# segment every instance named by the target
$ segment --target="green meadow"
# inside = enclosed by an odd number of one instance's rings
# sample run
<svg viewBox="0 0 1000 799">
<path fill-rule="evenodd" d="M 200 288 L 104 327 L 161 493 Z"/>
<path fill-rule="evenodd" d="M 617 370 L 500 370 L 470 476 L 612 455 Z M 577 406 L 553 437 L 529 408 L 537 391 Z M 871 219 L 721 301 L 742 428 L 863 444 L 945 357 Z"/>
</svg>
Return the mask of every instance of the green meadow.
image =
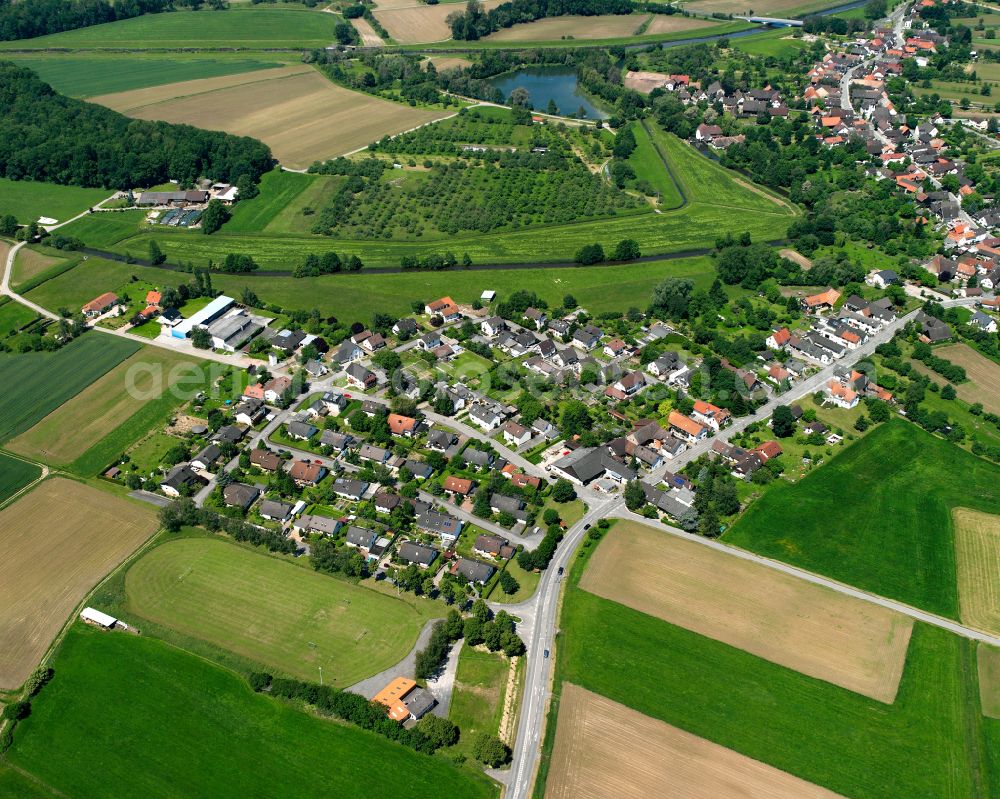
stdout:
<svg viewBox="0 0 1000 799">
<path fill-rule="evenodd" d="M 409 799 L 483 799 L 497 795 L 486 779 L 461 770 L 440 756 L 425 756 L 355 727 L 314 717 L 288 704 L 252 692 L 241 676 L 153 638 L 99 631 L 80 623 L 70 628 L 53 661 L 55 677 L 32 702 L 32 714 L 18 725 L 7 759 L 57 795 L 86 799 L 114 796 L 181 797 L 206 796 L 274 796 L 355 798 L 396 795 L 402 780 Z M 0 771 L 0 788 L 8 781 Z"/>
<path fill-rule="evenodd" d="M 15 55 L 9 59 L 32 70 L 59 92 L 71 97 L 85 98 L 184 81 L 230 75 L 283 66 L 276 61 L 241 58 L 151 58 L 133 54 L 126 56 L 103 55 L 88 56 L 75 53 L 71 55 L 50 54 L 40 55 Z"/>
<path fill-rule="evenodd" d="M 902 420 L 889 421 L 797 483 L 776 485 L 751 507 L 724 537 L 726 542 L 951 618 L 958 618 L 957 582 L 951 509 L 959 505 L 991 513 L 1000 513 L 1000 468 Z"/>
<path fill-rule="evenodd" d="M 31 49 L 69 48 L 82 50 L 103 48 L 166 49 L 214 48 L 267 49 L 298 49 L 330 45 L 334 41 L 333 28 L 339 17 L 293 4 L 284 4 L 280 7 L 235 6 L 225 11 L 202 10 L 170 12 L 151 14 L 30 39 L 1 43 L 0 49 L 26 50 Z"/>
<path fill-rule="evenodd" d="M 0 177 L 0 216 L 12 215 L 23 225 L 37 220 L 41 217 L 48 217 L 63 222 L 84 211 L 100 201 L 109 197 L 114 193 L 112 189 L 86 188 L 25 180 L 12 180 Z"/>
</svg>

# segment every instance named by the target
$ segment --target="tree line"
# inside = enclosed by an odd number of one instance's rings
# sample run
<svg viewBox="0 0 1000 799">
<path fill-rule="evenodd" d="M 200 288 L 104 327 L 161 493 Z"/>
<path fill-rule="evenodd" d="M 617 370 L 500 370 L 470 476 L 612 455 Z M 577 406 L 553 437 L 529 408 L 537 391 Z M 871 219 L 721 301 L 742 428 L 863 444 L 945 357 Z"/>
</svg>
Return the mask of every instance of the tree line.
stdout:
<svg viewBox="0 0 1000 799">
<path fill-rule="evenodd" d="M 106 0 L 16 0 L 0 0 L 0 40 L 8 41 L 29 38 L 96 25 L 172 9 L 172 0 L 123 0 L 113 3 Z"/>
<path fill-rule="evenodd" d="M 162 122 L 134 120 L 105 107 L 62 96 L 29 69 L 7 62 L 0 62 L 0 175 L 12 179 L 28 179 L 81 186 L 122 189 L 160 184 L 172 179 L 188 185 L 203 177 L 228 183 L 257 182 L 262 174 L 273 168 L 275 162 L 268 147 L 255 139 Z"/>
</svg>

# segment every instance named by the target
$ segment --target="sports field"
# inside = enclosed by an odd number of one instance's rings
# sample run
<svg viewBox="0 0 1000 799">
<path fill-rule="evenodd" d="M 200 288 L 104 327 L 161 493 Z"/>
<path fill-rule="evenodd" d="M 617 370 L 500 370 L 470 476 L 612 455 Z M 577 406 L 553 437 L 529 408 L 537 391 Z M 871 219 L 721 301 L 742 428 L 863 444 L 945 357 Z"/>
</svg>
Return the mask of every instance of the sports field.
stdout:
<svg viewBox="0 0 1000 799">
<path fill-rule="evenodd" d="M 133 415 L 146 409 L 149 405 L 164 406 L 161 415 L 198 393 L 206 384 L 205 363 L 186 355 L 155 347 L 147 347 L 137 352 L 51 413 L 27 431 L 9 442 L 7 447 L 13 452 L 57 466 L 68 465 L 127 423 Z M 132 441 L 123 441 L 117 452 L 124 451 Z M 100 462 L 97 468 L 108 465 Z"/>
<path fill-rule="evenodd" d="M 0 216 L 11 215 L 15 216 L 21 224 L 27 224 L 42 217 L 64 221 L 86 210 L 98 202 L 111 196 L 114 191 L 107 189 L 86 188 L 25 180 L 12 180 L 0 177 Z"/>
<path fill-rule="evenodd" d="M 325 683 L 345 687 L 397 663 L 409 652 L 426 620 L 443 614 L 442 605 L 410 597 L 408 601 L 361 587 L 220 540 L 190 539 L 166 543 L 148 552 L 128 570 L 125 581 L 128 612 L 303 679 L 318 679 L 321 666 Z"/>
<path fill-rule="evenodd" d="M 903 670 L 913 620 L 896 613 L 634 522 L 619 520 L 593 556 L 579 584 L 585 590 L 817 678 L 890 704 L 894 701 Z"/>
<path fill-rule="evenodd" d="M 980 691 L 980 696 L 983 714 L 994 719 L 1000 719 L 1000 649 L 980 644 L 977 651 L 978 663 L 978 672 Z"/>
<path fill-rule="evenodd" d="M 884 424 L 795 484 L 776 485 L 751 506 L 724 537 L 727 542 L 826 575 L 855 586 L 956 619 L 959 613 L 952 507 L 961 506 L 988 513 L 1000 512 L 1000 468 L 899 419 Z"/>
<path fill-rule="evenodd" d="M 29 428 L 138 350 L 140 346 L 126 339 L 95 333 L 88 333 L 52 353 L 0 354 L 0 383 L 6 388 L 0 398 L 0 444 Z"/>
<path fill-rule="evenodd" d="M 20 41 L 0 43 L 0 49 L 36 49 L 67 48 L 81 50 L 104 48 L 140 49 L 144 50 L 193 48 L 298 49 L 329 46 L 334 40 L 334 27 L 339 17 L 289 3 L 276 8 L 242 7 L 235 6 L 223 12 L 206 11 L 151 14 Z"/>
<path fill-rule="evenodd" d="M 647 13 L 624 15 L 580 16 L 569 15 L 545 18 L 504 28 L 491 34 L 484 39 L 489 42 L 501 41 L 526 42 L 550 41 L 566 38 L 585 40 L 633 36 L 648 17 Z M 690 20 L 695 23 L 692 27 L 698 27 L 698 20 Z M 711 25 L 706 21 L 701 21 L 706 25 Z"/>
<path fill-rule="evenodd" d="M 448 3 L 436 5 L 427 5 L 411 0 L 405 3 L 378 4 L 374 13 L 375 17 L 398 44 L 416 44 L 443 41 L 451 38 L 451 29 L 445 20 L 449 15 L 462 10 L 461 6 Z M 502 0 L 484 0 L 481 5 L 486 12 L 499 5 Z"/>
<path fill-rule="evenodd" d="M 549 799 L 646 799 L 650 797 L 683 797 L 687 799 L 749 799 L 753 797 L 772 799 L 835 799 L 838 795 L 734 751 L 655 719 L 572 684 L 564 684 L 559 706 L 558 729 L 545 796 Z"/>
<path fill-rule="evenodd" d="M 297 168 L 363 147 L 385 135 L 398 133 L 449 114 L 402 105 L 344 88 L 333 83 L 308 66 L 301 65 L 246 73 L 240 75 L 191 81 L 97 97 L 94 101 L 136 118 L 181 123 L 257 138 L 269 145 L 276 158 L 284 165 Z"/>
<path fill-rule="evenodd" d="M 72 97 L 87 98 L 114 92 L 119 92 L 177 82 L 236 74 L 282 66 L 280 62 L 243 57 L 231 58 L 183 58 L 145 57 L 133 53 L 126 57 L 103 54 L 91 56 L 76 54 L 15 55 L 11 60 L 36 72 L 46 82 L 61 93 Z"/>
<path fill-rule="evenodd" d="M 373 768 L 404 774 L 408 799 L 486 799 L 497 794 L 485 778 L 460 770 L 443 758 L 426 756 L 349 725 L 319 719 L 292 706 L 252 692 L 241 676 L 152 638 L 98 630 L 79 623 L 70 629 L 54 660 L 55 677 L 32 703 L 32 715 L 18 725 L 8 759 L 52 788 L 51 794 L 79 799 L 103 799 L 107 797 L 336 797 L 340 799 L 365 799 L 388 794 L 373 777 Z"/>
<path fill-rule="evenodd" d="M 36 465 L 11 456 L 0 451 L 0 506 L 8 501 L 11 497 L 38 478 L 41 474 L 41 470 Z"/>
<path fill-rule="evenodd" d="M 1000 516 L 975 511 L 964 508 L 955 508 L 953 512 L 957 560 L 958 587 L 962 623 L 1000 636 Z"/>
<path fill-rule="evenodd" d="M 92 587 L 154 532 L 157 520 L 152 509 L 124 500 L 94 488 L 62 478 L 52 478 L 44 482 L 0 512 L 0 549 L 5 553 L 0 562 L 0 689 L 13 689 L 23 683 L 61 629 L 71 611 Z"/>
<path fill-rule="evenodd" d="M 959 398 L 969 403 L 981 403 L 985 410 L 995 413 L 1000 413 L 1000 365 L 982 355 L 965 343 L 957 343 L 934 349 L 934 354 L 964 368 L 969 381 L 955 386 L 956 392 Z"/>
</svg>

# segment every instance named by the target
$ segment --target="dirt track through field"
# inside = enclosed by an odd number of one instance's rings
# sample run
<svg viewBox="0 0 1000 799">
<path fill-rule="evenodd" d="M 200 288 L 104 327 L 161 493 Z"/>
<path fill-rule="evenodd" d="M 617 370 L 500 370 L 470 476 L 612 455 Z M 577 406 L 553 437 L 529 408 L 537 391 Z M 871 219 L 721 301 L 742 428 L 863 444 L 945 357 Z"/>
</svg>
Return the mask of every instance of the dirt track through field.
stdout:
<svg viewBox="0 0 1000 799">
<path fill-rule="evenodd" d="M 669 799 L 836 799 L 839 795 L 729 749 L 643 714 L 572 684 L 564 683 L 560 702 L 555 745 L 546 785 L 546 799 L 651 799 L 661 797 Z"/>
<path fill-rule="evenodd" d="M 955 386 L 958 397 L 970 404 L 980 402 L 987 411 L 1000 414 L 1000 366 L 979 353 L 965 343 L 959 343 L 936 348 L 934 354 L 966 369 L 969 381 Z"/>
<path fill-rule="evenodd" d="M 961 620 L 965 624 L 993 634 L 1000 634 L 1000 516 L 957 507 L 953 512 L 959 598 Z"/>
<path fill-rule="evenodd" d="M 0 643 L 0 689 L 11 689 L 21 685 L 41 658 L 75 606 L 91 588 L 153 533 L 157 524 L 153 511 L 86 485 L 56 477 L 45 482 L 0 512 Z"/>
<path fill-rule="evenodd" d="M 386 135 L 392 135 L 449 115 L 443 111 L 431 111 L 395 103 L 338 86 L 311 68 L 290 67 L 208 80 L 230 82 L 215 88 L 207 87 L 207 81 L 192 81 L 101 98 L 103 103 L 136 118 L 162 120 L 258 138 L 270 146 L 275 156 L 284 166 L 301 169 L 314 162 L 359 149 Z"/>
<path fill-rule="evenodd" d="M 803 673 L 887 703 L 893 703 L 900 682 L 913 622 L 903 615 L 666 534 L 634 522 L 619 522 L 594 554 L 579 584 L 585 590 Z"/>
</svg>

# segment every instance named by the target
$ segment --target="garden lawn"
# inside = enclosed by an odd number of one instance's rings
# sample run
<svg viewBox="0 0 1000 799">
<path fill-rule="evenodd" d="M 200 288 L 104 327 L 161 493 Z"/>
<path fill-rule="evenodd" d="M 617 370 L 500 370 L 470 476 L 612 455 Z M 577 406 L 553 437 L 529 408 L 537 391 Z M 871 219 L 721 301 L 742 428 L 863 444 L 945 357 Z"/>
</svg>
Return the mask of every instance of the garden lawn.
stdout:
<svg viewBox="0 0 1000 799">
<path fill-rule="evenodd" d="M 79 623 L 70 629 L 53 662 L 56 676 L 32 703 L 32 715 L 18 725 L 8 759 L 60 793 L 80 799 L 120 796 L 190 797 L 195 796 L 274 796 L 360 798 L 387 794 L 372 782 L 372 763 L 389 773 L 404 774 L 408 799 L 477 799 L 496 795 L 485 779 L 462 772 L 442 758 L 425 756 L 357 728 L 313 717 L 292 706 L 254 693 L 239 676 L 152 638 L 100 631 Z"/>
<path fill-rule="evenodd" d="M 0 383 L 6 388 L 0 398 L 0 444 L 26 430 L 138 350 L 140 345 L 122 338 L 91 332 L 50 353 L 0 354 Z"/>
<path fill-rule="evenodd" d="M 277 48 L 297 49 L 328 46 L 334 41 L 333 30 L 339 17 L 289 3 L 278 8 L 241 7 L 236 5 L 225 11 L 204 10 L 151 14 L 15 42 L 3 42 L 0 49 L 16 49 L 20 51 L 31 49 L 70 48 L 81 50 L 100 48 L 122 48 L 147 50 L 195 48 L 241 48 L 247 50 Z"/>
<path fill-rule="evenodd" d="M 33 464 L 0 452 L 0 505 L 6 501 L 23 488 L 38 478 L 41 474 L 40 468 Z"/>
<path fill-rule="evenodd" d="M 448 717 L 461 728 L 461 740 L 450 751 L 471 756 L 473 738 L 480 732 L 496 735 L 500 726 L 509 670 L 509 660 L 500 654 L 477 650 L 464 645 L 459 654 L 455 685 Z"/>
<path fill-rule="evenodd" d="M 778 485 L 750 508 L 725 536 L 725 542 L 823 574 L 854 586 L 952 618 L 958 618 L 955 552 L 951 510 L 955 505 L 1000 514 L 1000 468 L 906 422 L 893 419 L 794 485 Z"/>
<path fill-rule="evenodd" d="M 320 667 L 325 683 L 345 688 L 396 663 L 410 651 L 427 619 L 445 615 L 441 604 L 411 597 L 403 600 L 217 539 L 194 538 L 167 542 L 151 550 L 131 567 L 125 577 L 126 611 L 301 679 L 318 679 Z"/>
<path fill-rule="evenodd" d="M 528 600 L 535 594 L 542 573 L 533 571 L 529 572 L 521 568 L 515 557 L 508 562 L 505 568 L 517 581 L 519 586 L 518 590 L 513 594 L 507 595 L 498 585 L 489 596 L 490 601 L 507 604 L 515 604 Z"/>
<path fill-rule="evenodd" d="M 63 222 L 99 202 L 109 197 L 114 193 L 112 189 L 94 188 L 86 188 L 25 180 L 14 180 L 0 177 L 0 216 L 13 215 L 23 225 L 37 220 L 41 217 L 48 217 Z"/>
<path fill-rule="evenodd" d="M 125 56 L 102 55 L 91 56 L 47 54 L 42 56 L 36 55 L 17 55 L 9 59 L 22 66 L 30 68 L 60 93 L 72 97 L 83 98 L 189 80 L 236 74 L 283 66 L 279 62 L 239 58 L 144 58 L 137 54 Z"/>
<path fill-rule="evenodd" d="M 905 671 L 895 703 L 891 706 L 812 678 L 583 591 L 573 585 L 564 600 L 557 650 L 558 680 L 575 683 L 635 709 L 853 799 L 894 799 L 919 796 L 946 799 L 996 795 L 997 784 L 990 786 L 974 681 L 975 652 L 973 643 L 920 623 L 915 624 Z"/>
</svg>

